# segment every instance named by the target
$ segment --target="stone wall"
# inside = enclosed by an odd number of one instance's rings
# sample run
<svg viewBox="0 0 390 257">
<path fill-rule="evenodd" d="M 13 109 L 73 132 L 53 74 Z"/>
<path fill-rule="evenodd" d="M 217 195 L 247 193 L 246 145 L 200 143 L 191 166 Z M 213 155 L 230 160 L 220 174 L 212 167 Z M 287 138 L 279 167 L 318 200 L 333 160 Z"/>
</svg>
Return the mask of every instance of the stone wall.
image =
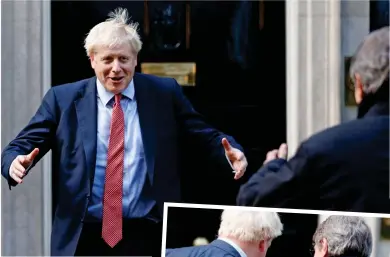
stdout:
<svg viewBox="0 0 390 257">
<path fill-rule="evenodd" d="M 336 0 L 319 1 L 315 0 L 291 0 L 286 2 L 286 22 L 287 36 L 286 40 L 287 64 L 287 79 L 286 83 L 287 101 L 287 142 L 289 146 L 289 156 L 294 155 L 299 144 L 314 133 L 341 122 L 341 97 L 340 76 L 341 36 L 340 32 L 341 12 L 340 1 Z"/>
<path fill-rule="evenodd" d="M 2 124 L 1 143 L 2 148 L 9 143 L 28 122 L 37 109 L 45 92 L 49 86 L 48 73 L 50 76 L 50 66 L 47 61 L 51 59 L 47 54 L 48 49 L 47 42 L 47 25 L 48 17 L 47 12 L 50 1 L 19 1 L 1 1 L 2 27 L 2 59 L 1 102 L 2 106 L 1 119 Z M 45 186 L 50 178 L 50 156 L 48 155 L 39 163 L 35 167 L 23 183 L 10 191 L 5 180 L 1 179 L 2 237 L 2 255 L 25 256 L 49 254 L 43 250 L 49 248 L 47 243 L 50 220 L 48 220 L 50 204 L 50 193 Z"/>
</svg>

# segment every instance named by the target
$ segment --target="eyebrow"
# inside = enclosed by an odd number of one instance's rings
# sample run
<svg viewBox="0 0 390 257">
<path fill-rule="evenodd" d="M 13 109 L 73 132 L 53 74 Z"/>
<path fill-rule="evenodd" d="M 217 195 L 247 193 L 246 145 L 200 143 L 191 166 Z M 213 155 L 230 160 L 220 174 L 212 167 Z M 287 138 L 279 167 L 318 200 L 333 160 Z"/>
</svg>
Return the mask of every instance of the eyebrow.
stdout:
<svg viewBox="0 0 390 257">
<path fill-rule="evenodd" d="M 107 58 L 111 58 L 113 56 L 123 57 L 130 58 L 130 56 L 125 54 L 116 54 L 112 55 L 106 55 L 101 57 L 100 59 L 102 60 Z"/>
</svg>

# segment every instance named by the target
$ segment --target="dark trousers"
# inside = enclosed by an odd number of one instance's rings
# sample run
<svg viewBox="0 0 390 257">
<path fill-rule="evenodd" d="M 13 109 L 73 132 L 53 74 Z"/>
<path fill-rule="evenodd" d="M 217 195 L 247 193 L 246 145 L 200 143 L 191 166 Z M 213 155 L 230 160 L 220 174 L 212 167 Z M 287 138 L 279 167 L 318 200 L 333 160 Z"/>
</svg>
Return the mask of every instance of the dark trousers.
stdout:
<svg viewBox="0 0 390 257">
<path fill-rule="evenodd" d="M 123 239 L 113 248 L 107 245 L 101 236 L 102 223 L 96 222 L 85 223 L 83 227 L 76 251 L 75 256 L 148 256 L 159 257 L 161 256 L 162 234 L 162 222 L 156 223 L 147 219 L 131 219 L 123 221 Z"/>
</svg>

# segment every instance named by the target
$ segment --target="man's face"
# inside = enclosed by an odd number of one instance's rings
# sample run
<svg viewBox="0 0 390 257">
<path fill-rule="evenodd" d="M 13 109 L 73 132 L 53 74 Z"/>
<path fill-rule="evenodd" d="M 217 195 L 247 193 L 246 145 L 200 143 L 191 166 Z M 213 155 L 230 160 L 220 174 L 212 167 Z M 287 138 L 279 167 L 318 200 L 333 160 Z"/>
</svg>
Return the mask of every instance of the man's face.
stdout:
<svg viewBox="0 0 390 257">
<path fill-rule="evenodd" d="M 133 77 L 137 63 L 137 56 L 132 50 L 131 46 L 127 44 L 124 44 L 119 46 L 111 48 L 104 46 L 97 47 L 95 53 L 91 55 L 91 65 L 94 70 L 96 75 L 99 80 L 107 90 L 115 94 L 122 92 L 129 84 Z"/>
</svg>

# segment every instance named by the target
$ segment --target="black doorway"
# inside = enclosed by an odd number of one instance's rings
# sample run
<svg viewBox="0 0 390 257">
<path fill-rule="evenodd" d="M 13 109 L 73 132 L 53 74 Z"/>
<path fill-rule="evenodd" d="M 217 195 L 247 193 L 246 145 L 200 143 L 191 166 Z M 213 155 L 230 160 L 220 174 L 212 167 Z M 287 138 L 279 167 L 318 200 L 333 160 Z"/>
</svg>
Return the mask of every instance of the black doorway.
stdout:
<svg viewBox="0 0 390 257">
<path fill-rule="evenodd" d="M 387 26 L 389 26 L 389 5 L 390 1 L 388 0 L 371 0 L 369 4 L 370 8 L 370 32 L 381 28 Z"/>
<path fill-rule="evenodd" d="M 190 1 L 191 11 L 191 48 L 187 55 L 180 58 L 195 61 L 197 65 L 196 86 L 183 88 L 185 93 L 198 111 L 213 125 L 236 138 L 244 147 L 249 164 L 246 176 L 239 181 L 234 181 L 231 173 L 223 174 L 217 171 L 212 163 L 198 163 L 193 158 L 194 153 L 186 151 L 183 157 L 183 194 L 185 202 L 234 205 L 236 195 L 240 185 L 261 166 L 267 151 L 277 147 L 286 140 L 285 81 L 285 1 L 204 1 L 194 2 Z M 140 22 L 140 29 L 144 23 L 144 1 L 52 1 L 52 86 L 84 79 L 94 75 L 83 47 L 83 42 L 86 35 L 93 26 L 107 18 L 108 12 L 120 6 L 128 9 L 134 21 Z M 158 53 L 149 52 L 145 46 L 139 57 L 139 64 L 146 60 L 159 60 L 164 57 Z M 55 191 L 56 175 L 53 171 L 53 207 L 56 208 Z M 200 170 L 207 175 L 206 179 L 198 174 Z M 182 2 L 174 1 L 174 5 Z M 143 38 L 142 28 L 140 33 Z"/>
</svg>

